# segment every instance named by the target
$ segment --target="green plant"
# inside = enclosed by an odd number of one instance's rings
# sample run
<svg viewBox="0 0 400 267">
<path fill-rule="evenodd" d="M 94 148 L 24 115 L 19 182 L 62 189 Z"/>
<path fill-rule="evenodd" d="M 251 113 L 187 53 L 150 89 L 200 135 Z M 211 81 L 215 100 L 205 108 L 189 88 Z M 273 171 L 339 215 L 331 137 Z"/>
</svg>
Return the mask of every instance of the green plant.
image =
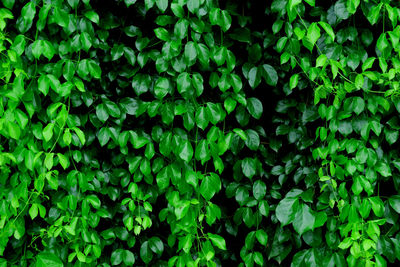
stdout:
<svg viewBox="0 0 400 267">
<path fill-rule="evenodd" d="M 316 2 L 312 0 L 275 0 L 270 3 L 242 1 L 184 0 L 118 0 L 106 2 L 84 0 L 28 1 L 2 0 L 0 11 L 0 76 L 2 81 L 0 95 L 0 258 L 0 266 L 81 266 L 139 265 L 160 266 L 224 266 L 230 264 L 242 266 L 382 266 L 400 261 L 400 229 L 396 223 L 400 212 L 398 139 L 400 103 L 398 96 L 399 49 L 400 29 L 398 25 L 399 5 L 393 1 L 371 1 L 347 0 Z"/>
</svg>

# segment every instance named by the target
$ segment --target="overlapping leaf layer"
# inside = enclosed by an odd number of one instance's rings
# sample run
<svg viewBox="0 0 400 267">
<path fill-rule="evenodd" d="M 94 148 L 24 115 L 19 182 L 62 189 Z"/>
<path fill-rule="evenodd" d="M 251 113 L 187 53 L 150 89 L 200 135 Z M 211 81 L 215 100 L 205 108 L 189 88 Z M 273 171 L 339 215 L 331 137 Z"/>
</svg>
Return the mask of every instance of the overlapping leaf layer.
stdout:
<svg viewBox="0 0 400 267">
<path fill-rule="evenodd" d="M 279 266 L 386 266 L 391 263 L 397 265 L 400 259 L 400 227 L 398 222 L 400 210 L 399 96 L 400 50 L 399 2 L 386 0 L 349 0 L 329 1 L 301 0 L 248 1 L 184 0 L 116 0 L 104 1 L 76 0 L 1 0 L 0 13 L 0 266 Z"/>
</svg>

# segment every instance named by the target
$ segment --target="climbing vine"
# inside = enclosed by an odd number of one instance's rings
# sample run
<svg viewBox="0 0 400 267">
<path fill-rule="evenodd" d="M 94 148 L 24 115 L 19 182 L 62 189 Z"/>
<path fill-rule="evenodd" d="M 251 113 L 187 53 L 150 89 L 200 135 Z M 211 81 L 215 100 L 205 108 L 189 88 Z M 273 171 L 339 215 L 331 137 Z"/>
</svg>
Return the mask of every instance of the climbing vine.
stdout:
<svg viewBox="0 0 400 267">
<path fill-rule="evenodd" d="M 0 18 L 0 266 L 144 266 L 334 266 L 385 266 L 389 263 L 398 264 L 400 259 L 400 229 L 397 223 L 400 211 L 399 98 L 400 47 L 399 2 L 385 0 L 346 0 L 332 1 L 298 0 L 248 1 L 186 0 L 118 0 L 110 1 L 70 0 L 1 0 Z"/>
</svg>

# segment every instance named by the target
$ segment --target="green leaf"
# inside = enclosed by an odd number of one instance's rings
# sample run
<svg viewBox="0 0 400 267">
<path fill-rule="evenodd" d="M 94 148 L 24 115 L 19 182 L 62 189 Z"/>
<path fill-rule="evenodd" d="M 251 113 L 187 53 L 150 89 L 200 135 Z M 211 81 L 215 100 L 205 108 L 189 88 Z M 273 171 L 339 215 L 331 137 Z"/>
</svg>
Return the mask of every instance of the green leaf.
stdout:
<svg viewBox="0 0 400 267">
<path fill-rule="evenodd" d="M 37 217 L 38 213 L 39 213 L 38 211 L 38 207 L 36 203 L 32 204 L 29 210 L 29 214 L 32 220 L 36 217 Z"/>
<path fill-rule="evenodd" d="M 95 62 L 96 61 L 90 60 L 88 64 L 89 70 L 89 72 L 92 76 L 93 77 L 97 79 L 100 79 L 101 77 L 101 70 L 100 66 Z"/>
<path fill-rule="evenodd" d="M 362 66 L 362 70 L 363 72 L 372 67 L 374 62 L 376 58 L 374 57 L 370 57 L 366 60 L 365 61 Z"/>
<path fill-rule="evenodd" d="M 121 58 L 124 53 L 124 46 L 122 45 L 114 45 L 110 52 L 111 52 L 111 60 L 114 61 L 115 61 Z"/>
<path fill-rule="evenodd" d="M 343 20 L 345 20 L 349 18 L 349 13 L 346 7 L 345 1 L 343 0 L 342 1 L 338 1 L 334 6 L 334 12 L 337 17 Z"/>
<path fill-rule="evenodd" d="M 134 255 L 131 251 L 127 250 L 123 250 L 122 255 L 122 259 L 125 264 L 125 265 L 130 266 L 132 266 L 135 262 L 135 257 Z"/>
<path fill-rule="evenodd" d="M 303 1 L 307 2 L 310 6 L 315 7 L 315 0 L 305 0 Z"/>
<path fill-rule="evenodd" d="M 382 217 L 384 213 L 384 205 L 382 200 L 377 196 L 373 197 L 370 197 L 369 200 L 372 206 L 372 209 L 376 216 L 378 217 Z"/>
<path fill-rule="evenodd" d="M 313 230 L 315 219 L 315 217 L 312 212 L 308 205 L 302 204 L 301 204 L 298 209 L 293 222 L 293 226 L 297 233 L 301 235 L 308 231 Z"/>
<path fill-rule="evenodd" d="M 247 139 L 247 137 L 246 133 L 241 129 L 237 128 L 232 131 L 234 132 L 244 141 L 248 140 Z"/>
<path fill-rule="evenodd" d="M 264 75 L 263 76 L 265 79 L 267 84 L 271 85 L 272 86 L 276 86 L 277 84 L 278 79 L 278 75 L 276 71 L 271 65 L 265 64 L 263 66 L 264 71 Z"/>
<path fill-rule="evenodd" d="M 51 139 L 53 135 L 54 124 L 52 123 L 50 123 L 44 128 L 42 133 L 44 138 L 46 142 L 49 142 Z"/>
<path fill-rule="evenodd" d="M 289 10 L 293 10 L 295 7 L 301 3 L 301 0 L 289 0 L 288 7 Z"/>
<path fill-rule="evenodd" d="M 255 253 L 254 251 L 254 262 L 261 266 L 263 266 L 264 261 L 263 254 L 259 253 L 261 252 L 256 251 Z M 312 1 L 310 0 L 304 0 L 307 1 Z"/>
<path fill-rule="evenodd" d="M 223 111 L 223 110 L 219 104 L 208 102 L 206 108 L 208 115 L 209 121 L 213 124 L 215 125 L 216 124 L 224 118 L 225 114 Z"/>
<path fill-rule="evenodd" d="M 122 249 L 118 249 L 114 251 L 113 251 L 111 255 L 111 264 L 114 265 L 120 265 L 123 259 L 123 251 Z"/>
<path fill-rule="evenodd" d="M 133 49 L 132 49 L 128 47 L 124 47 L 124 55 L 128 62 L 131 66 L 134 66 L 136 62 L 136 57 L 134 52 Z"/>
<path fill-rule="evenodd" d="M 253 67 L 249 72 L 248 77 L 249 84 L 253 89 L 257 87 L 260 84 L 261 80 L 261 76 L 259 71 L 257 67 Z"/>
<path fill-rule="evenodd" d="M 292 90 L 298 85 L 299 78 L 299 74 L 293 74 L 291 77 L 289 83 L 291 91 Z"/>
<path fill-rule="evenodd" d="M 368 157 L 368 152 L 367 148 L 363 147 L 364 148 L 359 149 L 356 155 L 356 160 L 359 162 L 357 163 L 363 164 L 367 161 Z"/>
<path fill-rule="evenodd" d="M 266 187 L 265 183 L 260 180 L 257 180 L 253 185 L 253 194 L 255 198 L 255 199 L 260 200 L 266 195 L 266 191 L 267 187 Z"/>
<path fill-rule="evenodd" d="M 39 18 L 37 22 L 37 27 L 39 31 L 42 31 L 46 25 L 46 21 L 47 21 L 48 14 L 51 8 L 51 5 L 46 3 L 46 4 L 43 5 L 39 12 Z"/>
<path fill-rule="evenodd" d="M 21 128 L 21 129 L 25 129 L 26 125 L 27 125 L 29 120 L 26 114 L 19 109 L 17 109 L 13 112 L 15 112 L 16 120 Z"/>
<path fill-rule="evenodd" d="M 295 216 L 300 209 L 299 206 L 299 202 L 297 196 L 296 198 L 296 194 L 300 194 L 301 192 L 296 191 L 294 195 L 295 196 L 288 196 L 289 194 L 282 200 L 277 204 L 276 211 L 275 211 L 277 219 L 280 221 L 282 226 L 283 226 L 287 225 L 293 222 L 295 218 Z"/>
<path fill-rule="evenodd" d="M 398 195 L 394 195 L 389 198 L 389 203 L 392 208 L 398 213 L 400 213 L 400 196 Z"/>
<path fill-rule="evenodd" d="M 72 129 L 74 130 L 78 137 L 82 145 L 84 145 L 86 140 L 84 132 L 77 127 L 73 127 Z"/>
<path fill-rule="evenodd" d="M 72 134 L 71 134 L 69 129 L 66 129 L 63 135 L 63 141 L 67 144 L 65 145 L 69 146 L 72 140 Z"/>
<path fill-rule="evenodd" d="M 168 7 L 168 0 L 158 0 L 156 1 L 155 1 L 157 6 L 161 12 L 165 12 Z"/>
<path fill-rule="evenodd" d="M 199 62 L 204 66 L 209 66 L 210 52 L 207 46 L 201 43 L 199 45 L 195 44 L 197 52 Z"/>
<path fill-rule="evenodd" d="M 101 104 L 96 107 L 96 114 L 99 120 L 104 123 L 109 117 L 109 115 L 106 109 L 106 106 L 103 104 Z"/>
<path fill-rule="evenodd" d="M 179 75 L 177 79 L 177 86 L 178 92 L 182 95 L 187 94 L 189 90 L 191 87 L 191 81 L 190 76 L 188 73 L 184 72 Z"/>
<path fill-rule="evenodd" d="M 388 164 L 382 161 L 379 161 L 375 166 L 375 170 L 379 172 L 382 176 L 386 177 L 390 177 L 392 175 L 391 170 Z"/>
<path fill-rule="evenodd" d="M 308 27 L 307 32 L 307 38 L 310 42 L 311 43 L 311 47 L 306 47 L 311 51 L 317 41 L 320 37 L 321 36 L 320 32 L 320 28 L 318 27 L 317 23 L 314 22 Z"/>
<path fill-rule="evenodd" d="M 255 160 L 251 158 L 247 157 L 248 158 L 243 159 L 241 165 L 243 173 L 245 176 L 251 179 L 256 173 L 256 169 L 257 169 Z"/>
<path fill-rule="evenodd" d="M 200 4 L 200 0 L 188 0 L 186 4 L 189 11 L 189 12 L 194 13 L 198 12 Z"/>
<path fill-rule="evenodd" d="M 38 87 L 39 91 L 43 93 L 46 96 L 48 94 L 50 86 L 50 81 L 47 75 L 41 75 L 38 80 Z"/>
<path fill-rule="evenodd" d="M 355 86 L 357 89 L 361 89 L 364 83 L 364 78 L 362 74 L 358 74 L 356 77 L 355 82 Z"/>
<path fill-rule="evenodd" d="M 99 16 L 95 11 L 91 10 L 88 11 L 84 13 L 86 14 L 84 14 L 86 18 L 87 18 L 94 23 L 98 24 L 99 22 Z"/>
<path fill-rule="evenodd" d="M 196 95 L 198 96 L 202 95 L 203 91 L 204 91 L 204 87 L 203 83 L 204 83 L 202 75 L 199 73 L 195 73 L 193 74 L 192 75 L 192 86 L 194 87 L 196 91 Z"/>
<path fill-rule="evenodd" d="M 268 237 L 267 233 L 262 229 L 260 229 L 256 231 L 256 237 L 258 241 L 261 245 L 265 246 L 267 245 Z"/>
<path fill-rule="evenodd" d="M 372 122 L 371 120 L 369 124 L 374 133 L 378 136 L 379 136 L 382 130 L 382 126 L 383 127 L 378 121 L 373 120 Z"/>
<path fill-rule="evenodd" d="M 23 7 L 21 11 L 21 15 L 18 19 L 16 23 L 18 30 L 23 34 L 29 30 L 31 28 L 33 20 L 35 16 L 36 12 L 36 6 L 34 2 L 29 2 Z"/>
<path fill-rule="evenodd" d="M 86 197 L 86 199 L 95 209 L 99 209 L 101 206 L 101 202 L 99 198 L 95 195 L 90 195 Z"/>
<path fill-rule="evenodd" d="M 36 40 L 32 45 L 32 53 L 35 58 L 38 59 L 42 53 L 43 47 L 43 40 Z"/>
<path fill-rule="evenodd" d="M 76 67 L 72 60 L 67 60 L 64 65 L 63 70 L 63 77 L 68 81 L 72 80 L 74 77 Z"/>
<path fill-rule="evenodd" d="M 380 10 L 382 6 L 382 3 L 379 4 L 369 9 L 368 15 L 366 16 L 368 20 L 371 24 L 372 25 L 376 24 L 380 16 Z"/>
<path fill-rule="evenodd" d="M 200 192 L 203 197 L 207 200 L 210 200 L 221 188 L 221 182 L 219 177 L 215 174 L 211 173 L 210 175 L 207 175 L 203 177 L 200 187 Z"/>
<path fill-rule="evenodd" d="M 157 98 L 160 99 L 164 98 L 170 91 L 171 89 L 171 85 L 168 79 L 160 77 L 156 82 L 154 88 L 154 92 Z"/>
<path fill-rule="evenodd" d="M 109 128 L 105 127 L 102 127 L 99 131 L 97 135 L 97 137 L 99 141 L 101 146 L 103 146 L 107 144 L 111 136 L 111 134 Z"/>
<path fill-rule="evenodd" d="M 159 171 L 156 177 L 156 181 L 158 186 L 160 190 L 164 190 L 164 189 L 168 188 L 170 180 L 167 168 L 163 168 L 160 172 Z"/>
<path fill-rule="evenodd" d="M 332 41 L 335 41 L 335 34 L 330 24 L 327 23 L 322 21 L 320 21 L 318 22 L 320 26 L 324 29 L 327 34 L 331 37 Z"/>
<path fill-rule="evenodd" d="M 14 41 L 11 47 L 17 54 L 19 56 L 21 56 L 24 52 L 25 50 L 26 40 L 24 35 L 17 35 L 14 39 Z"/>
<path fill-rule="evenodd" d="M 140 256 L 144 263 L 145 262 L 147 264 L 150 262 L 153 256 L 152 252 L 149 246 L 149 242 L 148 241 L 144 241 L 146 242 L 143 242 L 140 248 Z"/>
<path fill-rule="evenodd" d="M 399 136 L 399 132 L 396 130 L 392 130 L 385 128 L 384 130 L 385 134 L 385 138 L 387 142 L 391 145 L 395 143 L 398 140 Z"/>
<path fill-rule="evenodd" d="M 11 10 L 14 4 L 15 4 L 15 0 L 2 0 L 3 5 L 7 8 Z"/>
<path fill-rule="evenodd" d="M 220 249 L 225 250 L 226 250 L 226 243 L 223 237 L 220 236 L 216 234 L 208 233 L 208 236 L 213 244 Z"/>
<path fill-rule="evenodd" d="M 85 92 L 85 87 L 81 79 L 77 78 L 79 77 L 74 77 L 73 80 L 74 84 L 79 91 L 81 92 Z M 89 106 L 91 104 L 85 104 Z"/>
<path fill-rule="evenodd" d="M 191 41 L 185 45 L 184 54 L 186 62 L 189 65 L 193 65 L 190 63 L 194 62 L 197 57 L 197 51 L 193 42 Z"/>
<path fill-rule="evenodd" d="M 260 119 L 263 111 L 263 107 L 261 102 L 259 99 L 255 98 L 248 98 L 247 101 L 247 109 L 252 116 L 257 119 Z"/>
<path fill-rule="evenodd" d="M 195 120 L 198 127 L 203 130 L 206 128 L 209 123 L 209 120 L 207 115 L 206 108 L 205 107 L 201 107 L 196 110 L 196 115 Z"/>
<path fill-rule="evenodd" d="M 60 163 L 64 170 L 67 168 L 68 168 L 69 164 L 69 162 L 68 158 L 64 155 L 60 153 L 57 153 L 57 157 L 58 157 Z"/>
<path fill-rule="evenodd" d="M 390 45 L 387 39 L 386 34 L 387 33 L 382 33 L 378 39 L 376 45 L 376 46 L 379 51 L 383 53 L 387 47 L 391 46 Z"/>
<path fill-rule="evenodd" d="M 357 8 L 359 5 L 360 4 L 360 0 L 347 0 L 347 9 L 350 14 L 352 14 L 356 13 Z"/>
<path fill-rule="evenodd" d="M 70 6 L 74 9 L 78 6 L 79 2 L 79 0 L 69 0 L 67 1 Z"/>
<path fill-rule="evenodd" d="M 210 152 L 208 147 L 208 143 L 207 140 L 202 139 L 197 145 L 195 155 L 196 160 L 201 161 L 201 163 L 202 165 L 211 158 Z"/>
<path fill-rule="evenodd" d="M 53 166 L 53 161 L 54 153 L 47 153 L 45 159 L 44 163 L 47 169 L 50 170 Z"/>
<path fill-rule="evenodd" d="M 218 25 L 221 19 L 221 10 L 218 8 L 212 8 L 209 13 L 209 18 L 211 25 Z"/>
<path fill-rule="evenodd" d="M 184 140 L 180 145 L 178 149 L 179 151 L 179 157 L 186 162 L 190 162 L 193 156 L 193 149 L 191 144 L 188 140 Z"/>
<path fill-rule="evenodd" d="M 246 146 L 250 149 L 254 151 L 258 150 L 260 146 L 260 138 L 257 132 L 253 130 L 249 129 L 250 130 L 246 130 L 246 134 L 247 138 L 245 141 Z"/>
<path fill-rule="evenodd" d="M 169 33 L 166 29 L 162 28 L 157 28 L 155 29 L 154 30 L 155 34 L 157 37 L 159 39 L 166 42 L 167 41 L 170 39 Z"/>
<path fill-rule="evenodd" d="M 232 19 L 228 11 L 224 10 L 222 12 L 221 10 L 221 15 L 220 19 L 219 24 L 224 32 L 225 32 L 231 27 Z"/>
<path fill-rule="evenodd" d="M 227 48 L 223 46 L 219 47 L 214 50 L 213 59 L 217 65 L 218 66 L 220 66 L 224 64 L 226 60 L 227 54 Z"/>
<path fill-rule="evenodd" d="M 237 102 L 237 101 L 230 97 L 226 98 L 228 99 L 225 99 L 224 103 L 224 107 L 228 114 L 229 114 L 236 108 Z"/>
<path fill-rule="evenodd" d="M 174 29 L 174 33 L 177 38 L 181 40 L 186 37 L 188 33 L 188 29 L 189 23 L 185 18 L 182 18 L 178 20 L 178 21 L 175 25 Z"/>
<path fill-rule="evenodd" d="M 337 246 L 342 249 L 347 249 L 351 246 L 353 242 L 350 237 L 347 237 Z"/>
<path fill-rule="evenodd" d="M 55 50 L 52 43 L 46 40 L 44 42 L 43 40 L 42 50 L 42 54 L 49 60 L 51 60 L 55 54 Z"/>
<path fill-rule="evenodd" d="M 118 118 L 121 116 L 121 112 L 117 104 L 111 101 L 107 100 L 105 100 L 104 103 L 107 110 L 107 113 L 113 117 Z"/>
<path fill-rule="evenodd" d="M 149 241 L 149 245 L 151 250 L 155 253 L 159 255 L 161 255 L 164 250 L 164 245 L 162 241 L 157 237 L 152 237 Z"/>
<path fill-rule="evenodd" d="M 46 252 L 42 252 L 36 256 L 36 266 L 39 267 L 63 267 L 64 265 L 60 259 L 54 254 Z"/>
<path fill-rule="evenodd" d="M 181 4 L 177 3 L 171 3 L 171 9 L 175 16 L 179 18 L 180 18 L 184 17 L 185 13 L 184 14 L 184 10 Z"/>
</svg>

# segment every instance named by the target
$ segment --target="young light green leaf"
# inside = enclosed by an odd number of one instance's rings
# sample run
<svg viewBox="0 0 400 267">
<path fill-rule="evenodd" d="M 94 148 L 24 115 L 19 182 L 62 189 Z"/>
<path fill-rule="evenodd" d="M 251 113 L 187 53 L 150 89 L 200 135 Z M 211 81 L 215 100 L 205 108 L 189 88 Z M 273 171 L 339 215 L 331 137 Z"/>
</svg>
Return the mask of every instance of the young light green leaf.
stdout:
<svg viewBox="0 0 400 267">
<path fill-rule="evenodd" d="M 88 11 L 84 13 L 86 14 L 84 14 L 86 18 L 87 18 L 91 21 L 97 24 L 99 23 L 99 16 L 95 11 L 91 10 Z"/>
<path fill-rule="evenodd" d="M 307 37 L 311 44 L 311 49 L 310 49 L 311 51 L 313 47 L 317 41 L 320 37 L 321 36 L 319 27 L 318 27 L 317 23 L 313 23 L 308 27 L 307 32 Z"/>
<path fill-rule="evenodd" d="M 44 128 L 42 133 L 44 138 L 46 142 L 49 142 L 51 139 L 53 135 L 54 123 L 50 123 Z"/>
<path fill-rule="evenodd" d="M 332 41 L 335 41 L 335 34 L 332 28 L 328 23 L 321 21 L 318 22 L 320 26 L 324 29 L 327 34 L 331 37 Z"/>
<path fill-rule="evenodd" d="M 42 252 L 36 256 L 36 266 L 39 267 L 63 267 L 64 265 L 62 262 L 55 254 L 46 252 Z"/>
<path fill-rule="evenodd" d="M 77 127 L 73 127 L 72 129 L 74 130 L 78 137 L 82 145 L 84 145 L 86 140 L 85 135 L 83 131 Z"/>
<path fill-rule="evenodd" d="M 57 157 L 58 157 L 60 163 L 64 170 L 67 168 L 68 168 L 69 164 L 69 162 L 68 158 L 64 155 L 60 153 L 57 153 Z"/>
<path fill-rule="evenodd" d="M 226 243 L 223 237 L 220 236 L 215 234 L 209 233 L 208 232 L 208 236 L 213 244 L 220 249 L 225 250 L 226 250 Z"/>
</svg>

